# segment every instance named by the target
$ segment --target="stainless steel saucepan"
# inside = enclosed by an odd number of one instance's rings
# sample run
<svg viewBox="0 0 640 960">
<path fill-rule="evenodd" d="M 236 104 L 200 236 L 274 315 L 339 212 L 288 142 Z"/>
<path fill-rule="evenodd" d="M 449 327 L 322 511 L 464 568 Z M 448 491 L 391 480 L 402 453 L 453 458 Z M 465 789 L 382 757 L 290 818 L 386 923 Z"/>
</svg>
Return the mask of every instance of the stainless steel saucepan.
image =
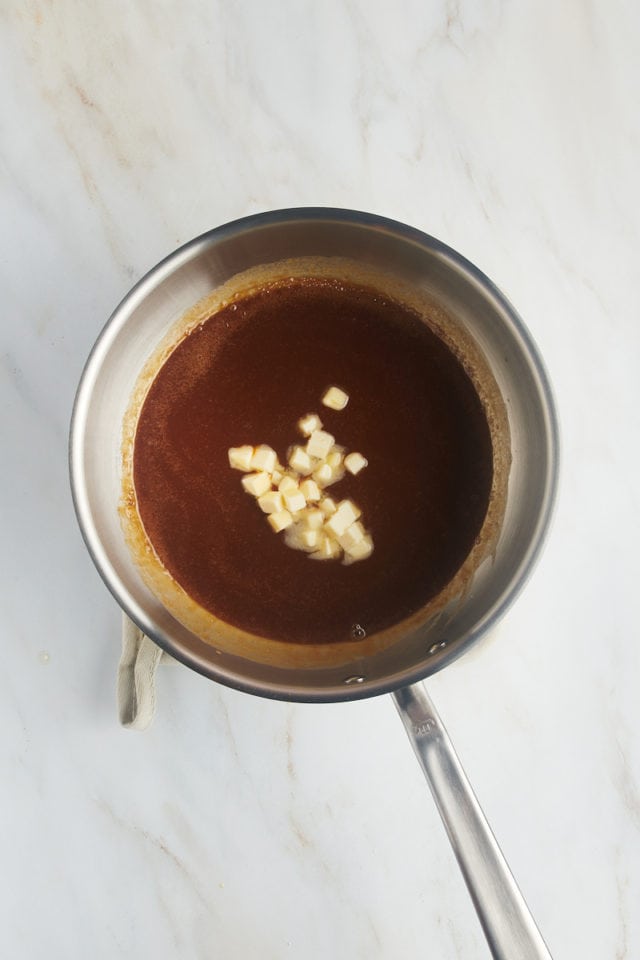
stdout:
<svg viewBox="0 0 640 960">
<path fill-rule="evenodd" d="M 504 960 L 539 960 L 550 956 L 478 804 L 432 702 L 419 681 L 447 666 L 493 627 L 519 593 L 536 560 L 548 528 L 557 483 L 558 431 L 552 396 L 541 359 L 522 321 L 492 282 L 467 260 L 435 239 L 405 225 L 368 214 L 323 208 L 300 208 L 252 216 L 212 230 L 179 249 L 151 270 L 127 295 L 106 324 L 89 357 L 78 390 L 71 428 L 70 460 L 72 489 L 78 519 L 88 548 L 99 571 L 118 603 L 146 634 L 180 661 L 210 678 L 246 692 L 291 701 L 332 701 L 356 699 L 391 692 L 434 796 L 494 957 Z M 206 643 L 175 619 L 144 583 L 126 545 L 120 520 L 122 422 L 140 371 L 166 333 L 191 306 L 238 273 L 260 265 L 301 257 L 341 257 L 396 277 L 403 284 L 426 295 L 465 328 L 480 349 L 496 381 L 507 411 L 512 460 L 503 523 L 491 560 L 480 565 L 472 584 L 442 616 L 378 652 L 338 664 L 291 666 L 266 662 Z"/>
</svg>

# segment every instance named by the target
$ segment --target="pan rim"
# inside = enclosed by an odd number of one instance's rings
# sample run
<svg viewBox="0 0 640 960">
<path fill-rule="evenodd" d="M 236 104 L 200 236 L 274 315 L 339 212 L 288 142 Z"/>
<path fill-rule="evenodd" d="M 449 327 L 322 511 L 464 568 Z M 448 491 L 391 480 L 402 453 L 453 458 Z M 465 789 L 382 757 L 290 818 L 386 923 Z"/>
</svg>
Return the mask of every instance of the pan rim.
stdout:
<svg viewBox="0 0 640 960">
<path fill-rule="evenodd" d="M 525 323 L 508 299 L 480 269 L 458 252 L 429 234 L 395 220 L 369 213 L 342 208 L 324 207 L 294 207 L 254 214 L 218 226 L 187 242 L 154 265 L 124 296 L 104 325 L 90 352 L 81 375 L 72 411 L 69 438 L 69 463 L 72 500 L 84 542 L 100 576 L 118 604 L 143 632 L 174 658 L 208 678 L 240 691 L 273 699 L 297 702 L 331 702 L 363 699 L 387 693 L 416 682 L 444 668 L 468 650 L 501 619 L 525 586 L 540 556 L 551 524 L 558 486 L 560 445 L 558 420 L 551 386 L 542 357 Z M 151 622 L 140 605 L 132 597 L 110 562 L 92 518 L 83 462 L 85 426 L 93 385 L 110 346 L 132 311 L 166 276 L 213 244 L 249 231 L 295 221 L 328 222 L 373 228 L 433 252 L 453 265 L 495 302 L 507 319 L 534 376 L 542 405 L 546 438 L 547 467 L 540 507 L 534 531 L 516 569 L 499 598 L 455 647 L 406 669 L 364 684 L 334 685 L 318 688 L 245 678 L 241 672 L 217 665 L 191 650 L 185 650 Z"/>
</svg>

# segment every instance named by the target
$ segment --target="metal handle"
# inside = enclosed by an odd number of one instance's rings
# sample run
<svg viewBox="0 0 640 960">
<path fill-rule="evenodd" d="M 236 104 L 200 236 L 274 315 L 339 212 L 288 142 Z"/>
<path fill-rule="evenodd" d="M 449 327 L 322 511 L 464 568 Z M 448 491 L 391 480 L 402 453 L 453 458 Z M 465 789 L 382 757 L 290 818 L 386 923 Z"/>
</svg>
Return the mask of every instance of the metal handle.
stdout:
<svg viewBox="0 0 640 960">
<path fill-rule="evenodd" d="M 446 731 L 431 700 L 421 683 L 395 691 L 393 697 L 435 800 L 488 942 L 492 956 L 498 960 L 552 960 L 546 946 L 475 796 Z"/>
</svg>

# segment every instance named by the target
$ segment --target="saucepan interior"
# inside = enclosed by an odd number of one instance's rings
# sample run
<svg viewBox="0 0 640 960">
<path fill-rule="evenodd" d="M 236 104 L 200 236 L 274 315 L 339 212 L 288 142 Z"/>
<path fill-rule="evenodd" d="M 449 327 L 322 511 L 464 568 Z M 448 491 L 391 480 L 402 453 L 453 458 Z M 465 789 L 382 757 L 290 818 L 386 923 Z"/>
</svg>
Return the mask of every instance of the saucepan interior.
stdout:
<svg viewBox="0 0 640 960">
<path fill-rule="evenodd" d="M 71 470 L 74 501 L 85 540 L 101 575 L 119 603 L 139 626 L 177 659 L 213 679 L 255 694 L 291 700 L 322 701 L 358 698 L 386 692 L 430 675 L 458 656 L 490 628 L 514 600 L 538 554 L 549 520 L 557 476 L 557 427 L 547 379 L 540 358 L 520 318 L 491 282 L 468 261 L 431 237 L 400 224 L 363 213 L 326 209 L 294 209 L 255 216 L 218 228 L 184 246 L 158 265 L 128 294 L 107 323 L 87 363 L 77 395 L 71 431 Z M 303 257 L 344 258 L 390 277 L 432 301 L 466 330 L 479 349 L 495 380 L 506 412 L 511 464 L 499 537 L 465 589 L 425 624 L 409 629 L 378 653 L 343 657 L 340 663 L 287 666 L 233 653 L 228 645 L 205 642 L 172 615 L 145 583 L 125 541 L 119 513 L 122 485 L 122 424 L 141 371 L 167 333 L 192 306 L 235 275 L 262 265 Z"/>
</svg>

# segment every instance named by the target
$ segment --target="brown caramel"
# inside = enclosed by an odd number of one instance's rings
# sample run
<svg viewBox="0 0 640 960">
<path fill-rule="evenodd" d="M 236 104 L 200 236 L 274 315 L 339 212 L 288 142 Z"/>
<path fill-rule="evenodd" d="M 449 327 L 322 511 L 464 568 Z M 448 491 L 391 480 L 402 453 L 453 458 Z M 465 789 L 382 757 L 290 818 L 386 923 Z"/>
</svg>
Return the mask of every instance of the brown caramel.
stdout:
<svg viewBox="0 0 640 960">
<path fill-rule="evenodd" d="M 227 623 L 255 635 L 297 643 L 334 643 L 362 636 L 356 625 L 370 636 L 408 618 L 438 594 L 458 571 L 476 541 L 488 509 L 493 473 L 492 440 L 485 412 L 472 382 L 455 354 L 411 309 L 368 288 L 326 278 L 299 278 L 274 282 L 226 306 L 183 339 L 157 373 L 140 411 L 134 443 L 133 474 L 137 505 L 147 535 L 164 567 L 196 602 Z M 239 483 L 239 473 L 228 466 L 228 447 L 264 443 L 274 448 L 283 462 L 290 444 L 301 441 L 295 427 L 302 414 L 319 412 L 325 428 L 349 449 L 363 452 L 370 465 L 357 476 L 348 475 L 328 491 L 336 499 L 352 498 L 362 508 L 376 545 L 371 557 L 359 564 L 310 563 L 304 553 L 286 549 Z M 345 410 L 337 412 L 320 405 L 327 386 L 339 383 L 351 397 Z"/>
</svg>

